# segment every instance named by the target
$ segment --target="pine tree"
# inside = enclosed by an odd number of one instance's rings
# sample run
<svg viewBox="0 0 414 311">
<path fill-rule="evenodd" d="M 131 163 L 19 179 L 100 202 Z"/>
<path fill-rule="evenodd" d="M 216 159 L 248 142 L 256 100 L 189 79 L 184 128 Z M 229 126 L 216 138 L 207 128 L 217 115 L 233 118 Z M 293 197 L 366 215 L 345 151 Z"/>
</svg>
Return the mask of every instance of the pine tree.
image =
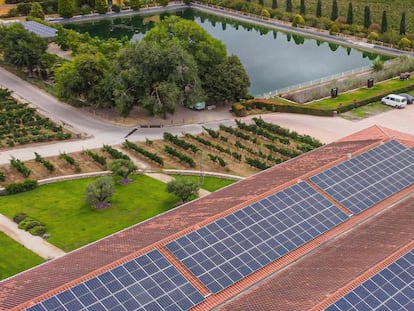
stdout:
<svg viewBox="0 0 414 311">
<path fill-rule="evenodd" d="M 292 2 L 291 0 L 287 0 L 286 3 L 286 11 L 288 12 L 292 12 Z"/>
<path fill-rule="evenodd" d="M 352 25 L 353 23 L 354 16 L 353 15 L 353 6 L 351 2 L 349 4 L 347 18 L 347 24 Z"/>
<path fill-rule="evenodd" d="M 387 32 L 388 28 L 387 19 L 386 11 L 384 10 L 382 14 L 381 29 L 381 33 L 383 33 Z"/>
<path fill-rule="evenodd" d="M 321 0 L 318 0 L 317 5 L 316 12 L 316 16 L 317 18 L 321 18 L 322 14 L 322 7 Z"/>
<path fill-rule="evenodd" d="M 305 2 L 306 1 L 302 0 L 300 2 L 300 13 L 303 17 L 306 13 L 306 9 Z"/>
<path fill-rule="evenodd" d="M 337 0 L 333 0 L 332 8 L 331 19 L 333 21 L 335 21 L 338 17 L 338 7 Z"/>
<path fill-rule="evenodd" d="M 364 11 L 364 26 L 365 28 L 369 28 L 371 24 L 371 15 L 369 6 L 365 6 Z"/>
<path fill-rule="evenodd" d="M 403 11 L 400 23 L 400 35 L 405 35 L 406 33 L 406 13 L 404 12 Z"/>
<path fill-rule="evenodd" d="M 73 16 L 74 12 L 74 1 L 72 0 L 58 0 L 58 13 L 61 17 L 66 18 L 70 18 Z"/>
<path fill-rule="evenodd" d="M 273 10 L 277 8 L 278 7 L 277 0 L 272 0 L 272 8 Z"/>
</svg>

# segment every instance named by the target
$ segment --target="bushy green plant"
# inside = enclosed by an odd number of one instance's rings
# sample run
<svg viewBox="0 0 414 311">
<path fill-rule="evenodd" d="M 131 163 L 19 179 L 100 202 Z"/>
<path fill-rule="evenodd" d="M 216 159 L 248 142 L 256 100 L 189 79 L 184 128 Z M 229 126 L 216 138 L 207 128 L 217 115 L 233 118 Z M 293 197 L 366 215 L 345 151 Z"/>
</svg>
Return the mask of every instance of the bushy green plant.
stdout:
<svg viewBox="0 0 414 311">
<path fill-rule="evenodd" d="M 18 213 L 13 217 L 13 221 L 18 224 L 26 218 L 28 216 L 24 213 Z"/>
<path fill-rule="evenodd" d="M 38 184 L 36 180 L 26 179 L 25 181 L 21 182 L 12 183 L 5 185 L 5 189 L 7 194 L 14 194 L 22 192 L 29 191 L 35 189 L 38 185 Z"/>
<path fill-rule="evenodd" d="M 125 147 L 141 154 L 153 161 L 157 163 L 161 166 L 165 165 L 164 164 L 164 162 L 162 158 L 155 153 L 150 152 L 127 140 L 124 141 L 123 146 Z"/>
<path fill-rule="evenodd" d="M 131 160 L 130 159 L 130 157 L 122 152 L 117 150 L 112 147 L 108 145 L 103 145 L 103 146 L 102 150 L 110 154 L 112 158 L 117 159 Z"/>
<path fill-rule="evenodd" d="M 4 172 L 0 172 L 0 181 L 5 181 L 6 177 L 5 173 Z"/>
<path fill-rule="evenodd" d="M 301 26 L 305 25 L 305 20 L 302 15 L 298 14 L 296 14 L 292 22 L 292 26 L 295 27 Z"/>
<path fill-rule="evenodd" d="M 28 168 L 26 166 L 22 161 L 13 157 L 12 158 L 10 161 L 11 165 L 18 171 L 26 178 L 30 176 L 31 172 L 32 171 Z"/>
</svg>

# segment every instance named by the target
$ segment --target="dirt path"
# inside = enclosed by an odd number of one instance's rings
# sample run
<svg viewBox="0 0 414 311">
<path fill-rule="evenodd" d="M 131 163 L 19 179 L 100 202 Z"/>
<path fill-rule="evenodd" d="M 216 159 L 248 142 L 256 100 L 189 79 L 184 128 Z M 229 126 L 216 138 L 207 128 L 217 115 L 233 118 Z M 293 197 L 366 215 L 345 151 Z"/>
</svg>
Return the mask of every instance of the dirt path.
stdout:
<svg viewBox="0 0 414 311">
<path fill-rule="evenodd" d="M 18 228 L 16 223 L 15 223 L 5 216 L 0 213 L 0 230 L 13 239 L 41 257 L 48 260 L 56 258 L 61 256 L 65 254 L 65 252 L 51 244 L 46 241 L 40 237 L 34 236 L 27 232 Z"/>
</svg>

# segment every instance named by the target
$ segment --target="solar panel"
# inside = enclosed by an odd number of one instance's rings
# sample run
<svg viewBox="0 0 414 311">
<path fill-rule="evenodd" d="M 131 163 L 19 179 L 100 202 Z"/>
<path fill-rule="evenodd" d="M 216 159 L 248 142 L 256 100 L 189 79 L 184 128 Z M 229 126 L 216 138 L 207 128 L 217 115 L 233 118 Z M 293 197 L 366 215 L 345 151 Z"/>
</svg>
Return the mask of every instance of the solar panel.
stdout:
<svg viewBox="0 0 414 311">
<path fill-rule="evenodd" d="M 27 309 L 33 311 L 76 310 L 165 310 L 172 311 L 187 310 L 204 300 L 203 296 L 157 249 L 110 270 L 60 293 L 45 300 Z"/>
<path fill-rule="evenodd" d="M 177 239 L 165 245 L 212 293 L 216 293 L 231 285 L 289 252 L 311 240 L 347 219 L 347 215 L 326 199 L 305 182 L 301 182 L 284 190 L 280 191 L 231 214 Z"/>
<path fill-rule="evenodd" d="M 359 213 L 376 204 L 388 197 L 398 192 L 414 183 L 414 151 L 406 148 L 402 145 L 395 141 L 390 141 L 329 169 L 309 178 L 309 179 L 355 214 Z"/>
<path fill-rule="evenodd" d="M 403 310 L 411 311 L 414 310 L 414 248 L 407 253 L 344 296 L 328 307 L 326 310 L 331 311 L 366 310 L 388 310 L 392 311 Z"/>
<path fill-rule="evenodd" d="M 33 32 L 39 36 L 43 38 L 50 38 L 55 37 L 57 33 L 57 29 L 42 24 L 37 22 L 31 21 L 27 21 L 23 23 L 24 28 L 28 30 L 29 31 Z"/>
</svg>

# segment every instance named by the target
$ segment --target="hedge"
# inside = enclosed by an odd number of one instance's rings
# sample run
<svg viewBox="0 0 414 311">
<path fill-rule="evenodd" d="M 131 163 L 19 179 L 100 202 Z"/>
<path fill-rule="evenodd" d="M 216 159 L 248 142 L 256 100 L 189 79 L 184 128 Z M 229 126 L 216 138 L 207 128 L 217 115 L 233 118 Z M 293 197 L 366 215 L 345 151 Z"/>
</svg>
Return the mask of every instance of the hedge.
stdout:
<svg viewBox="0 0 414 311">
<path fill-rule="evenodd" d="M 35 189 L 38 185 L 37 181 L 36 180 L 26 179 L 25 181 L 21 182 L 12 183 L 5 185 L 5 189 L 7 194 L 16 194 L 22 192 L 29 191 Z"/>
</svg>

